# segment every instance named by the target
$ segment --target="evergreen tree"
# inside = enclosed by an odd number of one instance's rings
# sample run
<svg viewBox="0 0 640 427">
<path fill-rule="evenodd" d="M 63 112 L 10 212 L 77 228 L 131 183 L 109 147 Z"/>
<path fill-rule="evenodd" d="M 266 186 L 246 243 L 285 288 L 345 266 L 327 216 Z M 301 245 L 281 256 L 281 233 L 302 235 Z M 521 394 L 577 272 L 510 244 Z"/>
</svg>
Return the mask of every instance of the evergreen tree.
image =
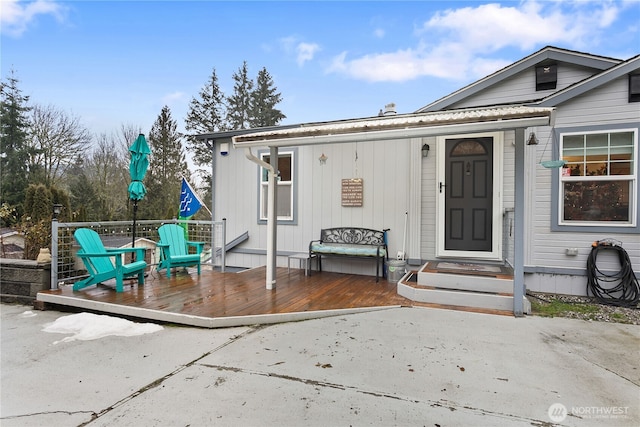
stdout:
<svg viewBox="0 0 640 427">
<path fill-rule="evenodd" d="M 235 130 L 238 129 L 247 129 L 250 127 L 251 103 L 251 94 L 253 90 L 254 82 L 248 76 L 247 62 L 245 60 L 242 66 L 233 74 L 234 86 L 233 94 L 227 98 L 227 120 L 229 129 Z"/>
<path fill-rule="evenodd" d="M 25 237 L 23 259 L 37 259 L 40 248 L 48 247 L 48 245 L 51 240 L 51 230 L 50 226 L 53 197 L 51 192 L 45 185 L 41 184 L 36 185 L 30 184 L 25 191 L 24 214 L 21 224 L 21 230 Z"/>
<path fill-rule="evenodd" d="M 25 213 L 22 219 L 21 225 L 21 229 L 25 237 L 24 259 L 36 259 L 41 248 L 50 248 L 51 238 L 51 226 L 52 204 L 60 204 L 64 207 L 58 219 L 61 221 L 68 221 L 70 217 L 69 213 L 70 207 L 69 198 L 66 192 L 56 187 L 48 187 L 42 184 L 30 184 L 26 190 L 24 206 Z"/>
<path fill-rule="evenodd" d="M 170 110 L 168 106 L 164 106 L 159 116 L 153 125 L 148 138 L 151 151 L 149 166 L 145 183 L 148 191 L 146 197 L 139 205 L 139 219 L 160 219 L 177 217 L 179 208 L 181 180 L 184 175 L 187 179 L 190 175 L 186 161 L 182 143 L 183 136 L 177 131 L 177 122 L 172 119 Z"/>
<path fill-rule="evenodd" d="M 279 109 L 275 108 L 277 104 L 281 102 L 282 98 L 275 85 L 272 78 L 264 66 L 259 72 L 257 77 L 255 90 L 252 91 L 250 99 L 250 113 L 249 124 L 251 128 L 263 127 L 278 125 L 280 121 L 286 117 Z"/>
<path fill-rule="evenodd" d="M 19 81 L 12 70 L 7 82 L 0 82 L 0 170 L 1 192 L 0 199 L 3 205 L 8 205 L 10 209 L 15 209 L 18 218 L 22 217 L 25 192 L 28 182 L 28 171 L 27 166 L 29 155 L 27 143 L 29 124 L 27 113 L 31 110 L 27 105 L 29 97 L 23 95 L 18 86 Z"/>
<path fill-rule="evenodd" d="M 186 130 L 192 132 L 187 137 L 187 145 L 193 154 L 194 163 L 198 166 L 203 167 L 199 171 L 205 181 L 210 181 L 210 172 L 212 157 L 212 151 L 205 141 L 196 139 L 194 135 L 226 130 L 225 116 L 226 114 L 226 99 L 218 84 L 218 79 L 214 68 L 208 81 L 199 93 L 199 98 L 192 98 L 189 108 L 188 114 L 185 120 L 185 126 Z"/>
<path fill-rule="evenodd" d="M 70 200 L 73 207 L 72 217 L 74 221 L 82 221 L 80 222 L 107 220 L 99 215 L 99 199 L 89 177 L 87 176 L 88 168 L 85 161 L 82 157 L 78 157 L 75 164 L 70 168 L 69 173 L 70 178 L 69 181 Z"/>
</svg>

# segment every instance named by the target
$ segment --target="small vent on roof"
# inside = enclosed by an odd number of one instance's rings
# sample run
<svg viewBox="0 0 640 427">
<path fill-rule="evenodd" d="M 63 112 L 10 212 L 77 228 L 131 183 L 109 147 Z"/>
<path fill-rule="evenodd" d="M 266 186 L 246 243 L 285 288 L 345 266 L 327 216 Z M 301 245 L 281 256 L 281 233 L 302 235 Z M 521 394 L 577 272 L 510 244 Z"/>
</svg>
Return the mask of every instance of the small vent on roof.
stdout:
<svg viewBox="0 0 640 427">
<path fill-rule="evenodd" d="M 396 109 L 396 104 L 394 103 L 388 103 L 390 104 L 386 104 L 385 107 L 384 116 L 395 115 L 397 114 Z"/>
<path fill-rule="evenodd" d="M 547 64 L 549 65 L 536 66 L 536 90 L 538 91 L 555 89 L 557 84 L 557 64 Z"/>
</svg>

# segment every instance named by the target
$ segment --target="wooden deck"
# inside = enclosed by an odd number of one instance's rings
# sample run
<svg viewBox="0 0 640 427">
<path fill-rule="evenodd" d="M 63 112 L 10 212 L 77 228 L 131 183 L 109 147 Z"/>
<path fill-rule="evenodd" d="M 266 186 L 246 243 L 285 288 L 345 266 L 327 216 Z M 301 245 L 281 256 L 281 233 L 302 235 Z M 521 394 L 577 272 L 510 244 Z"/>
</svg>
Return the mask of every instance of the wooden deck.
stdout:
<svg viewBox="0 0 640 427">
<path fill-rule="evenodd" d="M 204 268 L 200 276 L 194 271 L 181 269 L 168 280 L 165 275 L 153 271 L 146 277 L 144 286 L 138 286 L 135 280 L 125 282 L 124 293 L 115 293 L 114 285 L 107 284 L 90 287 L 74 292 L 71 285 L 55 290 L 40 292 L 37 296 L 37 304 L 66 306 L 109 314 L 114 314 L 156 321 L 211 328 L 286 322 L 403 306 L 412 306 L 416 303 L 396 294 L 396 284 L 382 279 L 376 284 L 375 277 L 325 272 L 316 272 L 307 277 L 301 269 L 278 268 L 276 288 L 267 291 L 265 284 L 265 266 L 237 273 L 223 273 Z"/>
</svg>

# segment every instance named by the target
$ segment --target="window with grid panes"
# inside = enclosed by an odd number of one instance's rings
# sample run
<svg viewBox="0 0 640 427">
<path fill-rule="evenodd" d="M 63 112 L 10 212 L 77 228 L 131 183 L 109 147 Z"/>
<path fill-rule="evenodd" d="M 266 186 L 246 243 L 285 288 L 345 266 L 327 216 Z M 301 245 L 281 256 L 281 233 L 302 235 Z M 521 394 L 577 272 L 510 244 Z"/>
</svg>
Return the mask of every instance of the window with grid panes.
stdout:
<svg viewBox="0 0 640 427">
<path fill-rule="evenodd" d="M 277 198 L 276 213 L 278 221 L 293 221 L 293 204 L 294 168 L 294 151 L 282 151 L 278 153 L 278 170 L 279 174 L 277 180 Z M 267 210 L 268 172 L 265 168 L 261 168 L 260 173 L 260 220 L 267 220 Z M 261 155 L 262 160 L 270 164 L 270 156 L 267 152 Z"/>
<path fill-rule="evenodd" d="M 635 225 L 637 202 L 636 198 L 637 174 L 637 129 L 605 132 L 581 133 L 564 133 L 560 135 L 560 151 L 561 159 L 567 162 L 560 174 L 560 200 L 559 225 L 586 225 L 631 226 Z"/>
</svg>

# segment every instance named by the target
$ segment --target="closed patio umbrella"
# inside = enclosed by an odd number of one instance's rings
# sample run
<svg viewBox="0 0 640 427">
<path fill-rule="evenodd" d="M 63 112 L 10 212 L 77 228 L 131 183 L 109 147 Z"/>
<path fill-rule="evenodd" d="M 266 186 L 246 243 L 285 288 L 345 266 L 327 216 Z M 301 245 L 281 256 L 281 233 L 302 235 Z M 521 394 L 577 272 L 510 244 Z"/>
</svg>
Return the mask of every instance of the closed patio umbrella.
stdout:
<svg viewBox="0 0 640 427">
<path fill-rule="evenodd" d="M 150 153 L 150 149 L 145 138 L 144 134 L 139 134 L 136 140 L 129 149 L 131 155 L 130 166 L 130 172 L 131 182 L 128 188 L 129 197 L 133 202 L 133 236 L 132 247 L 135 247 L 136 227 L 136 221 L 138 201 L 143 199 L 146 193 L 146 189 L 142 181 L 146 173 L 149 164 L 148 157 Z"/>
</svg>

